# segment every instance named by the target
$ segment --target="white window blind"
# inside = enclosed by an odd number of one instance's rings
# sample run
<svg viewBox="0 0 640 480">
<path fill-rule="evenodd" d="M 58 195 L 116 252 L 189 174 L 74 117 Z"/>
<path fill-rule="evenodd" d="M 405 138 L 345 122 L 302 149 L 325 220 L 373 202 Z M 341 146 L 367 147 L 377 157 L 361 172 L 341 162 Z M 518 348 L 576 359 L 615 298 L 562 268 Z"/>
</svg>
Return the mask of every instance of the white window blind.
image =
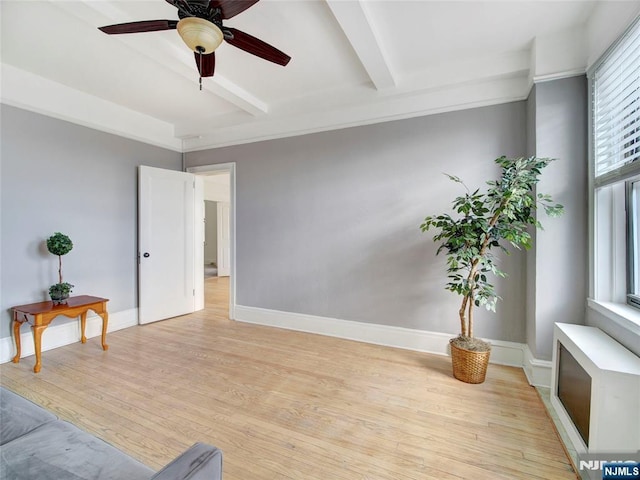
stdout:
<svg viewBox="0 0 640 480">
<path fill-rule="evenodd" d="M 595 178 L 634 162 L 640 162 L 640 20 L 636 22 L 613 50 L 596 68 L 593 73 L 594 128 L 595 166 Z"/>
</svg>

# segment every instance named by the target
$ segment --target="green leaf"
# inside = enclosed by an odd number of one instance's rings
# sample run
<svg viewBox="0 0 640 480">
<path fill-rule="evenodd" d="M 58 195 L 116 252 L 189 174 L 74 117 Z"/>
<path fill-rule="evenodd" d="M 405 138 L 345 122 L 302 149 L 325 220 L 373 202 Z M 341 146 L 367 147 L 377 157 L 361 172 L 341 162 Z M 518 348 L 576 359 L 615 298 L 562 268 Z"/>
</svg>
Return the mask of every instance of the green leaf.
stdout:
<svg viewBox="0 0 640 480">
<path fill-rule="evenodd" d="M 451 180 L 458 183 L 463 183 L 459 177 L 445 173 L 443 174 L 445 175 Z"/>
</svg>

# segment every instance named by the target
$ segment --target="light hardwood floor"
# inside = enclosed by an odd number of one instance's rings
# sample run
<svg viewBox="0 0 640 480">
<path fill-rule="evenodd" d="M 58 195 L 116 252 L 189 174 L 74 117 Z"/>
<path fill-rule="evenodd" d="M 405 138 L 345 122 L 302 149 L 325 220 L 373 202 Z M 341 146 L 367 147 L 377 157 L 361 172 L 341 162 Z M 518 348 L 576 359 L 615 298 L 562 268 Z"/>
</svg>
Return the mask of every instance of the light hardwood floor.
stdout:
<svg viewBox="0 0 640 480">
<path fill-rule="evenodd" d="M 213 444 L 224 451 L 224 480 L 303 480 L 542 479 L 577 479 L 535 389 L 528 385 L 521 369 L 491 365 L 484 385 L 466 385 L 451 377 L 450 358 L 243 323 L 228 320 L 228 279 L 211 278 L 206 281 L 207 308 L 202 312 L 108 334 L 109 351 L 101 351 L 98 337 L 43 353 L 42 372 L 33 374 L 33 357 L 0 366 L 0 383 L 107 441 L 154 468 L 160 468 L 197 440 Z"/>
</svg>

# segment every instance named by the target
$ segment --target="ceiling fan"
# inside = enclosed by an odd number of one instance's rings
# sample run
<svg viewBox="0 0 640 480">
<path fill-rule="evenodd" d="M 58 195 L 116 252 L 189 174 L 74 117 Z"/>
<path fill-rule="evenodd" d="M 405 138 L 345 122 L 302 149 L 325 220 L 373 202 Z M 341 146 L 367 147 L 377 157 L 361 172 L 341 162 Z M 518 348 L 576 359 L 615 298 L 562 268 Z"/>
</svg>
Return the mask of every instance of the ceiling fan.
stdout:
<svg viewBox="0 0 640 480">
<path fill-rule="evenodd" d="M 271 62 L 284 66 L 288 64 L 291 58 L 281 51 L 261 40 L 237 29 L 224 26 L 222 21 L 233 17 L 244 11 L 260 0 L 164 0 L 177 8 L 179 20 L 159 20 L 139 21 L 99 27 L 101 31 L 107 34 L 122 34 L 148 32 L 177 29 L 179 34 L 185 43 L 194 53 L 197 67 L 200 74 L 200 89 L 202 89 L 202 77 L 210 77 L 214 75 L 215 65 L 215 49 L 224 41 L 247 52 Z"/>
</svg>

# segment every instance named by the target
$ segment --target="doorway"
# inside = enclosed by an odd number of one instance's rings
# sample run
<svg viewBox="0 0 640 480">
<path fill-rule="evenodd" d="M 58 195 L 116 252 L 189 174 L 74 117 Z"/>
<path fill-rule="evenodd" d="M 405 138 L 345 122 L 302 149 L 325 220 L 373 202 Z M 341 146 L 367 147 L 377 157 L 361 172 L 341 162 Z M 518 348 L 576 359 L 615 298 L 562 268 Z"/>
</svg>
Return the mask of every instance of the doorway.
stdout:
<svg viewBox="0 0 640 480">
<path fill-rule="evenodd" d="M 229 187 L 230 181 L 228 171 L 212 175 L 202 176 L 204 196 L 204 292 L 204 307 L 208 309 L 214 308 L 218 311 L 228 310 L 229 304 L 230 247 L 229 223 L 230 201 Z"/>
<path fill-rule="evenodd" d="M 203 252 L 201 257 L 204 262 L 204 306 L 208 308 L 225 301 L 228 305 L 229 318 L 234 320 L 235 290 L 235 163 L 222 164 L 188 168 L 186 172 L 198 175 L 203 181 L 204 205 L 202 210 L 204 223 L 203 238 L 196 239 L 196 248 Z"/>
</svg>

